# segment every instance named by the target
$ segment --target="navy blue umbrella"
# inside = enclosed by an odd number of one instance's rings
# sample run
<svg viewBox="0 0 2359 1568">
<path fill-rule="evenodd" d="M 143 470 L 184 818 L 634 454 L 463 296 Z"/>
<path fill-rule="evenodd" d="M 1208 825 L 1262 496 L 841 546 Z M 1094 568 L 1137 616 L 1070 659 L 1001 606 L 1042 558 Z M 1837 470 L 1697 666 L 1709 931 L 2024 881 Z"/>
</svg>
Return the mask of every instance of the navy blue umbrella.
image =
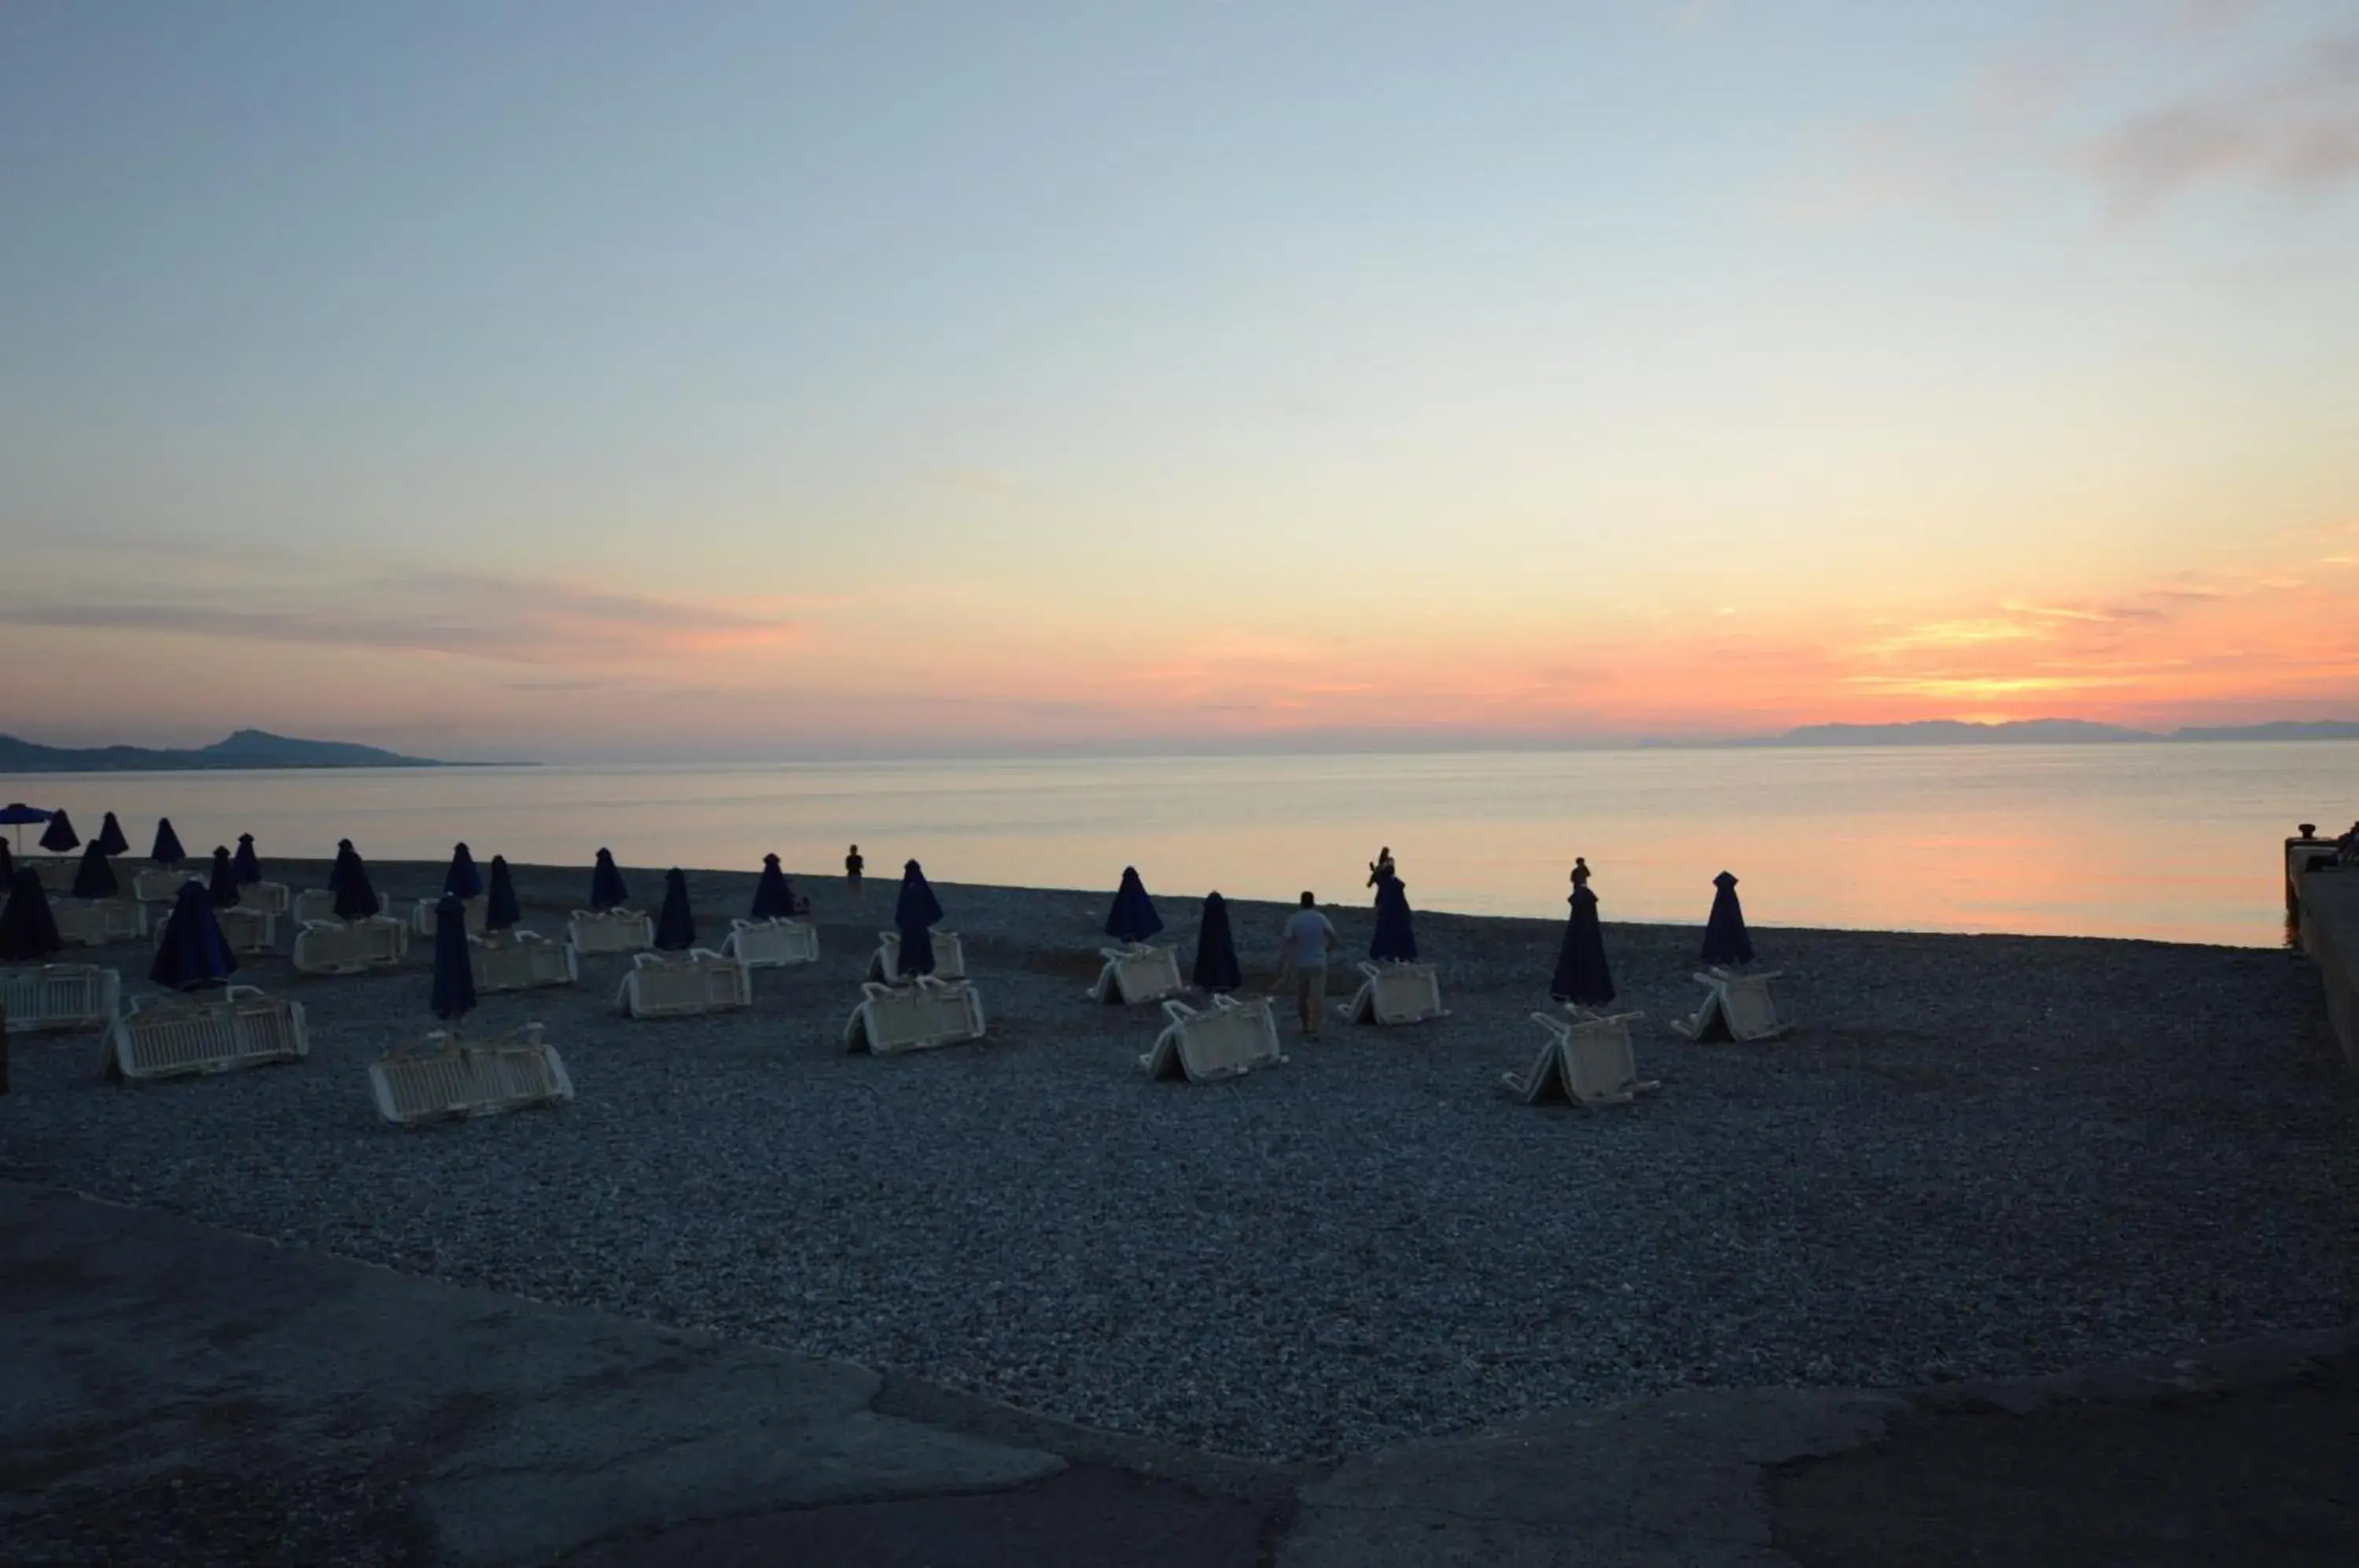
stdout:
<svg viewBox="0 0 2359 1568">
<path fill-rule="evenodd" d="M 1701 961 L 1708 965 L 1750 963 L 1756 955 L 1735 889 L 1739 880 L 1725 869 L 1713 879 L 1716 890 L 1709 916 L 1701 951 Z"/>
<path fill-rule="evenodd" d="M 1405 885 L 1397 876 L 1380 876 L 1376 888 L 1375 927 L 1367 952 L 1371 961 L 1415 962 L 1418 952 Z"/>
<path fill-rule="evenodd" d="M 443 891 L 455 894 L 463 900 L 479 897 L 484 891 L 484 883 L 467 844 L 462 841 L 456 844 L 446 875 Z"/>
<path fill-rule="evenodd" d="M 509 929 L 520 923 L 521 914 L 508 866 L 504 856 L 495 855 L 492 863 L 484 922 L 486 929 L 496 931 Z"/>
<path fill-rule="evenodd" d="M 942 918 L 942 910 L 917 860 L 908 860 L 897 900 L 894 921 L 900 937 L 899 967 L 904 975 L 930 975 L 937 965 L 929 928 Z"/>
<path fill-rule="evenodd" d="M 1587 886 L 1590 874 L 1584 861 L 1578 859 L 1572 874 L 1574 889 L 1570 898 L 1571 912 L 1550 986 L 1552 998 L 1593 1007 L 1610 1003 L 1616 995 L 1604 952 L 1596 896 Z"/>
<path fill-rule="evenodd" d="M 119 882 L 100 842 L 92 841 L 87 847 L 78 867 L 71 895 L 79 899 L 103 899 L 116 897 L 120 891 Z"/>
<path fill-rule="evenodd" d="M 56 854 L 65 854 L 78 847 L 82 842 L 65 810 L 60 809 L 50 814 L 49 824 L 39 841 L 39 847 Z"/>
<path fill-rule="evenodd" d="M 593 909 L 603 910 L 623 906 L 628 899 L 627 890 L 610 851 L 603 847 L 597 851 L 589 902 Z"/>
<path fill-rule="evenodd" d="M 431 989 L 431 1008 L 436 1016 L 452 1024 L 475 1008 L 477 1001 L 462 899 L 447 890 L 437 902 Z"/>
<path fill-rule="evenodd" d="M 371 918 L 380 913 L 383 902 L 375 890 L 360 856 L 345 840 L 340 861 L 340 869 L 332 873 L 331 881 L 334 895 L 334 913 L 339 920 L 352 921 Z"/>
<path fill-rule="evenodd" d="M 795 912 L 791 886 L 783 874 L 779 855 L 766 855 L 753 900 L 750 918 L 756 920 L 791 918 Z"/>
<path fill-rule="evenodd" d="M 675 866 L 666 874 L 666 888 L 653 944 L 658 950 L 679 952 L 692 948 L 695 940 L 694 919 L 690 909 L 684 871 Z"/>
<path fill-rule="evenodd" d="M 15 873 L 14 860 L 5 838 L 0 838 L 0 887 L 12 886 Z"/>
<path fill-rule="evenodd" d="M 0 824 L 17 828 L 17 843 L 21 849 L 21 827 L 29 823 L 45 823 L 51 814 L 45 810 L 31 807 L 18 800 L 0 808 Z"/>
<path fill-rule="evenodd" d="M 1191 975 L 1192 985 L 1209 993 L 1230 993 L 1241 988 L 1242 979 L 1224 897 L 1216 891 L 1208 894 L 1202 905 L 1198 944 Z"/>
<path fill-rule="evenodd" d="M 28 866 L 15 869 L 5 909 L 0 909 L 0 963 L 38 963 L 61 951 L 64 945 L 36 868 Z"/>
<path fill-rule="evenodd" d="M 187 857 L 168 817 L 159 819 L 149 858 L 156 866 L 168 869 L 180 866 Z"/>
<path fill-rule="evenodd" d="M 219 929 L 212 898 L 203 883 L 192 877 L 182 884 L 174 907 L 159 937 L 156 956 L 148 978 L 157 984 L 185 991 L 223 984 L 239 966 Z"/>
<path fill-rule="evenodd" d="M 234 873 L 236 882 L 241 885 L 253 885 L 261 883 L 265 878 L 255 848 L 254 835 L 249 833 L 239 835 L 238 845 L 234 856 Z"/>
<path fill-rule="evenodd" d="M 216 909 L 234 908 L 241 901 L 230 851 L 224 846 L 217 846 L 213 852 L 208 891 Z"/>
<path fill-rule="evenodd" d="M 1125 943 L 1141 942 L 1164 929 L 1164 923 L 1155 909 L 1136 868 L 1125 866 L 1104 927 L 1105 933 Z"/>
<path fill-rule="evenodd" d="M 111 811 L 104 813 L 101 829 L 94 840 L 103 854 L 111 857 L 126 854 L 129 845 L 114 813 Z"/>
<path fill-rule="evenodd" d="M 339 887 L 351 864 L 358 859 L 353 842 L 348 839 L 341 839 L 327 877 L 329 890 L 333 891 Z"/>
</svg>

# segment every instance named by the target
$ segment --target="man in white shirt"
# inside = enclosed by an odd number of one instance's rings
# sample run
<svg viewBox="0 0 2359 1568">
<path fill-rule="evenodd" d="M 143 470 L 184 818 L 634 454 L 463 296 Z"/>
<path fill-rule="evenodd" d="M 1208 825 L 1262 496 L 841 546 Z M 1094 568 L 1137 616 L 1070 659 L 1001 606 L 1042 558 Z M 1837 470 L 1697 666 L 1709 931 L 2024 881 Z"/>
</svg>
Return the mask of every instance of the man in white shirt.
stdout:
<svg viewBox="0 0 2359 1568">
<path fill-rule="evenodd" d="M 1314 894 L 1307 890 L 1300 895 L 1299 905 L 1284 925 L 1279 955 L 1281 967 L 1292 972 L 1302 1034 L 1307 1039 L 1319 1039 L 1324 1009 L 1328 960 L 1340 940 L 1332 921 L 1315 907 Z"/>
</svg>

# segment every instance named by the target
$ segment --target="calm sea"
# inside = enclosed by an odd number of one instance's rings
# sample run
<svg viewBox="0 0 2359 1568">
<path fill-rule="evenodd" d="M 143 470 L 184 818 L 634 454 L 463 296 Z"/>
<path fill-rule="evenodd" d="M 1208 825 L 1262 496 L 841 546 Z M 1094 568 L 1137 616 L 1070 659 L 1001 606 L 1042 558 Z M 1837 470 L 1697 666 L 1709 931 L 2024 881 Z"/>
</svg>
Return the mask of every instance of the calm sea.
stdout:
<svg viewBox="0 0 2359 1568">
<path fill-rule="evenodd" d="M 440 858 L 456 839 L 521 863 L 586 863 L 603 844 L 625 864 L 755 868 L 773 850 L 798 874 L 835 873 L 847 843 L 859 842 L 877 877 L 916 855 L 938 880 L 1107 888 L 1134 863 L 1158 895 L 1287 898 L 1306 887 L 1336 901 L 1361 899 L 1367 860 L 1390 844 L 1417 906 L 1490 914 L 1560 915 L 1572 856 L 1586 855 L 1609 919 L 1701 921 L 1719 869 L 1738 874 L 1750 919 L 1773 925 L 2131 936 L 2269 946 L 2283 940 L 2278 841 L 2304 819 L 2340 830 L 2359 810 L 2359 742 L 1931 748 L 1686 750 L 897 762 L 692 767 L 615 766 L 367 771 L 64 775 L 0 778 L 0 798 L 68 809 L 85 836 L 113 809 L 142 854 L 158 815 L 169 815 L 191 852 L 254 832 L 264 855 L 325 857 L 342 836 L 375 859 Z"/>
</svg>

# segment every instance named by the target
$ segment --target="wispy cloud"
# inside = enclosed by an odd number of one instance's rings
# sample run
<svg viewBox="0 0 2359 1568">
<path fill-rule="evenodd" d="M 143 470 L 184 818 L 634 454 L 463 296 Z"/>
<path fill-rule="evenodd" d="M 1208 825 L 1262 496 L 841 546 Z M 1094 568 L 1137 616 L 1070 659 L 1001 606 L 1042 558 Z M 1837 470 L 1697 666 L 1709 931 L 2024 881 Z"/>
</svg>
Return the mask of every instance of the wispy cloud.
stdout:
<svg viewBox="0 0 2359 1568">
<path fill-rule="evenodd" d="M 2133 220 L 2207 182 L 2243 178 L 2289 193 L 2316 195 L 2359 179 L 2359 31 L 2313 37 L 2295 62 L 2256 83 L 2179 99 L 2131 117 L 2089 145 L 2085 158 L 2117 220 Z"/>
</svg>

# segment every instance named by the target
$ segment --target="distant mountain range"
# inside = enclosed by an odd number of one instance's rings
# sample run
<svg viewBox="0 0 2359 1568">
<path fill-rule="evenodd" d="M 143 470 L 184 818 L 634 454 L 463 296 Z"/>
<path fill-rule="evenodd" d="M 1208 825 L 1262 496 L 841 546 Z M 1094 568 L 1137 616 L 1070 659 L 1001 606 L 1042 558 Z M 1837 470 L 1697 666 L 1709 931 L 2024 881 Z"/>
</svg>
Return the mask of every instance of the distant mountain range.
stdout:
<svg viewBox="0 0 2359 1568">
<path fill-rule="evenodd" d="M 1746 740 L 1741 745 L 1774 746 L 1870 746 L 1997 744 L 2097 744 L 2136 742 L 2277 741 L 2359 739 L 2359 722 L 2332 721 L 2279 722 L 2240 726 L 2185 727 L 2163 733 L 2086 721 L 2053 718 L 1991 724 L 1935 720 L 1887 724 L 1828 724 L 1798 727 L 1780 735 Z"/>
<path fill-rule="evenodd" d="M 195 749 L 161 749 L 123 746 L 86 748 L 54 747 L 0 735 L 0 773 L 428 767 L 453 765 L 355 744 L 286 737 L 254 729 L 243 729 L 211 746 Z"/>
</svg>

